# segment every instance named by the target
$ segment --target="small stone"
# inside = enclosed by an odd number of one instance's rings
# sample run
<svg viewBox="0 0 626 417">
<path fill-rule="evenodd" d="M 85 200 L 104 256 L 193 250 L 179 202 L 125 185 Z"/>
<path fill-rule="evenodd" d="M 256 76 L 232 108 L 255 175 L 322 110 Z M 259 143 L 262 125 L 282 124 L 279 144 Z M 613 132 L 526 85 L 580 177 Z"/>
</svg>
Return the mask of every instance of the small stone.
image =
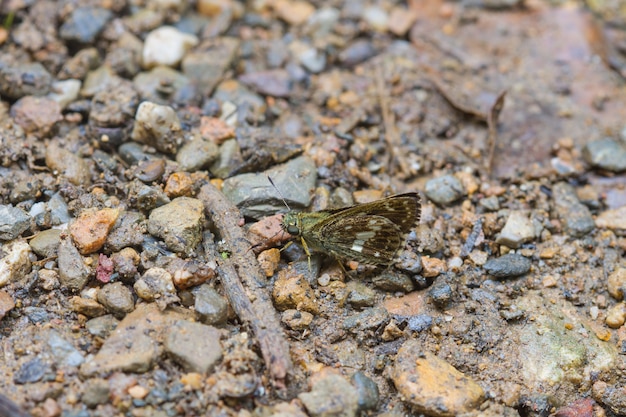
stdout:
<svg viewBox="0 0 626 417">
<path fill-rule="evenodd" d="M 159 151 L 170 154 L 174 154 L 182 142 L 182 130 L 180 121 L 175 111 L 171 106 L 161 105 L 148 101 L 144 101 L 139 106 L 136 113 L 134 128 L 131 134 L 131 138 L 135 141 L 153 146 Z"/>
<path fill-rule="evenodd" d="M 497 278 L 508 278 L 523 275 L 530 271 L 531 265 L 531 260 L 524 257 L 518 254 L 510 253 L 497 258 L 489 260 L 484 266 L 485 270 L 491 275 Z"/>
<path fill-rule="evenodd" d="M 597 227 L 600 228 L 608 229 L 620 232 L 626 231 L 626 205 L 616 209 L 608 210 L 604 211 L 598 215 L 595 221 Z"/>
<path fill-rule="evenodd" d="M 204 207 L 201 201 L 197 199 L 186 197 L 180 197 L 175 199 L 170 203 L 155 209 L 151 212 L 148 220 L 147 227 L 150 234 L 156 237 L 163 239 L 168 248 L 176 253 L 190 254 L 195 250 L 202 238 L 202 224 L 204 220 Z"/>
<path fill-rule="evenodd" d="M 626 293 L 626 268 L 622 267 L 618 268 L 609 275 L 607 285 L 607 289 L 610 295 L 614 298 L 619 301 L 623 300 Z"/>
<path fill-rule="evenodd" d="M 4 241 L 12 240 L 16 238 L 29 228 L 31 218 L 24 210 L 8 205 L 0 205 L 0 240 L 6 240 Z"/>
<path fill-rule="evenodd" d="M 13 382 L 17 384 L 22 384 L 38 382 L 44 377 L 45 373 L 49 370 L 49 366 L 39 357 L 33 359 L 23 363 L 13 376 Z"/>
<path fill-rule="evenodd" d="M 103 8 L 89 7 L 79 7 L 73 10 L 69 17 L 63 24 L 59 30 L 59 35 L 63 40 L 76 42 L 84 44 L 90 44 L 94 43 L 98 34 L 102 31 L 106 24 L 113 15 L 111 11 Z"/>
<path fill-rule="evenodd" d="M 45 161 L 47 167 L 53 172 L 66 177 L 72 184 L 82 186 L 89 185 L 91 182 L 89 167 L 85 160 L 76 153 L 62 147 L 57 140 L 53 140 L 46 146 Z"/>
<path fill-rule="evenodd" d="M 125 248 L 134 246 L 138 247 L 143 244 L 147 227 L 145 221 L 145 217 L 142 213 L 135 211 L 122 211 L 119 216 L 118 219 L 109 233 L 105 244 L 106 249 L 111 252 L 117 252 L 121 251 Z"/>
<path fill-rule="evenodd" d="M 308 2 L 301 0 L 281 0 L 274 2 L 274 8 L 279 18 L 291 25 L 296 26 L 304 24 L 311 16 L 315 11 L 315 7 Z"/>
<path fill-rule="evenodd" d="M 56 123 L 62 120 L 61 107 L 58 103 L 50 98 L 42 97 L 27 96 L 18 100 L 11 108 L 11 115 L 18 125 L 22 127 L 26 133 L 35 133 L 39 136 L 46 137 L 51 133 Z"/>
<path fill-rule="evenodd" d="M 373 29 L 380 32 L 383 32 L 387 30 L 389 26 L 389 16 L 385 10 L 379 7 L 375 6 L 369 6 L 364 9 L 362 17 L 365 22 Z"/>
<path fill-rule="evenodd" d="M 94 408 L 98 405 L 107 403 L 109 400 L 110 390 L 108 381 L 104 379 L 98 378 L 94 378 L 86 381 L 83 393 L 81 400 L 86 406 L 90 408 Z"/>
<path fill-rule="evenodd" d="M 149 393 L 150 391 L 146 388 L 140 385 L 136 385 L 128 389 L 128 393 L 132 398 L 137 399 L 142 399 L 146 397 Z"/>
<path fill-rule="evenodd" d="M 203 284 L 193 289 L 192 292 L 195 298 L 194 305 L 195 310 L 203 323 L 211 325 L 216 325 L 224 323 L 228 317 L 228 310 L 229 304 L 217 291 L 207 284 Z"/>
<path fill-rule="evenodd" d="M 453 293 L 452 289 L 449 284 L 444 282 L 438 281 L 429 289 L 429 294 L 435 305 L 439 308 L 446 308 L 452 299 Z"/>
<path fill-rule="evenodd" d="M 576 192 L 572 186 L 564 182 L 559 182 L 553 188 L 553 194 L 556 207 L 556 211 L 559 217 L 565 226 L 565 231 L 572 236 L 577 237 L 581 237 L 592 231 L 596 227 L 593 218 L 588 208 L 579 201 Z"/>
<path fill-rule="evenodd" d="M 557 247 L 546 247 L 548 248 L 544 248 L 540 251 L 539 256 L 542 259 L 553 259 L 559 252 L 559 248 Z"/>
<path fill-rule="evenodd" d="M 355 417 L 358 409 L 358 402 L 359 398 L 357 390 L 347 381 L 339 375 L 329 373 L 319 376 L 315 375 L 313 384 L 310 392 L 300 393 L 298 397 L 304 405 L 308 413 L 312 417 L 323 417 L 327 416 L 348 417 Z"/>
<path fill-rule="evenodd" d="M 380 396 L 378 387 L 376 383 L 364 373 L 359 371 L 354 373 L 351 379 L 353 385 L 357 389 L 358 395 L 358 407 L 360 411 L 369 410 L 376 410 Z"/>
<path fill-rule="evenodd" d="M 181 170 L 190 172 L 194 172 L 209 167 L 217 158 L 219 154 L 219 150 L 217 145 L 211 141 L 205 140 L 200 138 L 196 138 L 182 146 L 178 151 L 176 155 L 176 160 L 178 163 Z"/>
<path fill-rule="evenodd" d="M 80 253 L 83 255 L 91 254 L 101 249 L 105 242 L 109 233 L 117 220 L 120 210 L 118 209 L 105 208 L 100 210 L 89 210 L 82 212 L 76 220 L 70 224 L 69 230 L 71 237 Z"/>
<path fill-rule="evenodd" d="M 480 200 L 479 205 L 489 211 L 495 212 L 496 211 L 500 210 L 500 205 L 498 197 L 494 196 L 491 196 Z"/>
<path fill-rule="evenodd" d="M 365 308 L 362 312 L 354 314 L 348 317 L 343 321 L 342 326 L 343 329 L 354 333 L 375 329 L 377 329 L 386 324 L 389 320 L 389 314 L 386 309 L 378 307 Z"/>
<path fill-rule="evenodd" d="M 293 309 L 289 309 L 284 311 L 281 315 L 281 322 L 293 330 L 302 331 L 308 329 L 314 318 L 312 314 L 305 311 L 300 311 Z"/>
<path fill-rule="evenodd" d="M 4 291 L 0 291 L 0 322 L 4 316 L 15 307 L 15 303 L 12 298 L 8 293 Z"/>
<path fill-rule="evenodd" d="M 349 44 L 340 52 L 338 57 L 340 62 L 344 65 L 349 66 L 353 66 L 358 64 L 367 60 L 376 54 L 376 50 L 371 41 L 364 39 L 359 39 Z"/>
<path fill-rule="evenodd" d="M 602 169 L 613 172 L 621 172 L 626 170 L 626 146 L 610 138 L 606 138 L 587 143 L 583 149 L 583 156 L 586 161 L 593 166 Z"/>
<path fill-rule="evenodd" d="M 404 273 L 396 273 L 384 272 L 373 277 L 372 281 L 375 287 L 382 290 L 392 292 L 403 292 L 407 293 L 412 291 L 415 289 L 415 285 L 412 279 Z"/>
<path fill-rule="evenodd" d="M 77 296 L 71 298 L 71 302 L 72 310 L 80 314 L 82 314 L 90 318 L 102 316 L 106 314 L 106 310 L 104 306 L 95 300 Z"/>
<path fill-rule="evenodd" d="M 257 258 L 261 268 L 264 272 L 265 276 L 269 278 L 273 276 L 279 264 L 280 260 L 280 250 L 275 248 L 271 248 L 273 249 L 266 250 L 260 253 Z"/>
<path fill-rule="evenodd" d="M 143 56 L 143 64 L 144 68 L 149 69 L 160 66 L 176 67 L 182 60 L 186 52 L 199 43 L 197 36 L 184 33 L 173 27 L 169 26 L 161 26 L 148 34 L 144 43 Z"/>
<path fill-rule="evenodd" d="M 347 284 L 348 296 L 347 301 L 354 307 L 358 309 L 366 307 L 370 307 L 374 305 L 376 301 L 376 292 L 372 289 L 366 285 L 361 282 L 357 281 L 351 281 Z"/>
<path fill-rule="evenodd" d="M 58 277 L 59 277 L 58 271 L 54 270 L 43 269 L 38 272 L 39 278 L 39 286 L 46 291 L 51 291 L 59 287 L 60 285 Z"/>
<path fill-rule="evenodd" d="M 69 237 L 62 237 L 58 249 L 58 257 L 57 259 L 59 275 L 59 281 L 62 287 L 77 291 L 82 290 L 86 284 L 91 274 L 91 270 L 86 266 L 80 254 Z"/>
<path fill-rule="evenodd" d="M 445 417 L 459 415 L 474 411 L 481 403 L 485 394 L 482 388 L 473 380 L 456 369 L 447 362 L 424 350 L 420 343 L 413 339 L 404 343 L 399 350 L 393 367 L 391 371 L 391 378 L 400 395 L 416 412 L 428 415 Z"/>
<path fill-rule="evenodd" d="M 216 328 L 199 323 L 195 323 L 183 320 L 178 320 L 167 330 L 164 345 L 165 350 L 172 359 L 182 367 L 185 372 L 193 372 L 204 374 L 211 372 L 217 362 L 221 359 L 222 355 L 220 340 L 220 333 Z"/>
<path fill-rule="evenodd" d="M 183 385 L 192 389 L 197 390 L 201 389 L 203 387 L 204 379 L 203 375 L 199 373 L 195 372 L 190 372 L 192 373 L 187 373 L 181 376 L 180 381 Z"/>
<path fill-rule="evenodd" d="M 193 180 L 192 176 L 185 172 L 175 172 L 169 176 L 164 190 L 168 197 L 173 198 L 184 196 L 190 197 L 193 193 L 194 180 Z"/>
<path fill-rule="evenodd" d="M 415 22 L 418 18 L 418 14 L 416 10 L 412 8 L 408 9 L 400 6 L 395 6 L 391 11 L 389 18 L 389 25 L 388 23 L 389 31 L 397 36 L 404 37 Z"/>
<path fill-rule="evenodd" d="M 103 316 L 96 317 L 86 322 L 85 326 L 88 331 L 91 335 L 106 339 L 111 333 L 115 329 L 119 322 L 112 314 L 102 315 Z"/>
<path fill-rule="evenodd" d="M 65 109 L 69 104 L 77 99 L 82 85 L 81 81 L 77 79 L 69 79 L 67 80 L 54 82 L 52 85 L 52 91 L 48 94 L 48 98 L 58 103 L 61 109 Z"/>
<path fill-rule="evenodd" d="M 292 82 L 287 71 L 283 69 L 273 69 L 270 70 L 246 73 L 240 76 L 239 80 L 244 84 L 261 94 L 276 97 L 287 97 L 291 94 L 292 88 Z"/>
<path fill-rule="evenodd" d="M 134 290 L 139 297 L 147 301 L 156 301 L 158 306 L 163 310 L 170 304 L 180 301 L 176 292 L 171 274 L 163 268 L 154 267 L 147 270 L 134 284 Z"/>
<path fill-rule="evenodd" d="M 614 306 L 607 311 L 605 322 L 610 328 L 617 329 L 621 327 L 626 321 L 626 304 L 622 302 Z"/>
<path fill-rule="evenodd" d="M 477 266 L 482 266 L 487 262 L 488 258 L 488 256 L 487 252 L 475 249 L 470 252 L 469 257 L 472 262 Z"/>
<path fill-rule="evenodd" d="M 297 273 L 292 269 L 279 271 L 272 294 L 275 306 L 278 310 L 283 311 L 290 309 L 295 309 L 308 312 L 315 315 L 319 314 L 318 302 L 313 291 L 308 282 L 303 275 Z"/>
<path fill-rule="evenodd" d="M 496 243 L 515 249 L 519 248 L 522 244 L 530 241 L 535 238 L 535 233 L 533 224 L 528 215 L 520 211 L 511 211 L 505 225 L 496 239 Z"/>
<path fill-rule="evenodd" d="M 16 240 L 3 246 L 0 254 L 4 256 L 0 260 L 0 288 L 11 282 L 21 279 L 27 275 L 31 269 L 30 252 L 31 254 L 30 246 L 24 240 Z"/>
<path fill-rule="evenodd" d="M 132 294 L 130 290 L 125 285 L 120 282 L 114 282 L 103 286 L 98 293 L 97 298 L 98 302 L 104 306 L 106 310 L 114 315 L 118 318 L 122 318 L 134 310 L 135 306 Z"/>
<path fill-rule="evenodd" d="M 56 256 L 58 247 L 60 243 L 60 239 L 61 231 L 58 229 L 49 229 L 37 233 L 34 238 L 29 241 L 29 245 L 34 253 L 43 258 L 50 258 Z"/>
<path fill-rule="evenodd" d="M 449 205 L 464 196 L 466 192 L 461 182 L 455 177 L 451 175 L 446 175 L 441 177 L 435 178 L 428 181 L 425 186 L 425 192 L 428 198 L 437 204 L 442 205 Z"/>
<path fill-rule="evenodd" d="M 445 261 L 437 258 L 433 258 L 425 256 L 422 256 L 421 259 L 423 269 L 422 270 L 422 275 L 427 278 L 431 278 L 436 277 L 442 273 L 446 272 L 447 268 Z"/>
</svg>

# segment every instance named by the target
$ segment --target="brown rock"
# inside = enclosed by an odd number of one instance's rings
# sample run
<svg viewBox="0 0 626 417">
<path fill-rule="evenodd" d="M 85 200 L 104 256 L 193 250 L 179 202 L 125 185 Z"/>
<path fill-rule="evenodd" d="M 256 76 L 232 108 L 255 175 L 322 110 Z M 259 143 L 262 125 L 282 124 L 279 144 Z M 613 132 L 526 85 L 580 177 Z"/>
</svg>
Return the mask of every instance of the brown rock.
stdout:
<svg viewBox="0 0 626 417">
<path fill-rule="evenodd" d="M 279 272 L 277 281 L 275 283 L 273 293 L 273 297 L 275 305 L 280 311 L 284 311 L 288 309 L 295 309 L 309 312 L 313 314 L 319 314 L 319 309 L 318 304 L 312 289 L 307 281 L 302 274 L 298 274 L 292 269 L 287 269 Z"/>
<path fill-rule="evenodd" d="M 274 2 L 274 7 L 279 18 L 292 25 L 300 25 L 306 22 L 315 10 L 314 6 L 305 1 L 291 0 L 278 0 Z"/>
<path fill-rule="evenodd" d="M 261 252 L 258 257 L 258 261 L 267 278 L 268 277 L 272 277 L 275 272 L 278 266 L 280 259 L 280 252 L 277 248 L 274 248 Z"/>
<path fill-rule="evenodd" d="M 15 304 L 12 298 L 8 293 L 4 291 L 0 291 L 0 320 L 10 311 L 15 307 Z"/>
<path fill-rule="evenodd" d="M 85 211 L 71 224 L 69 229 L 71 237 L 80 253 L 83 255 L 91 254 L 101 249 L 105 242 L 108 235 L 116 221 L 120 212 L 119 209 L 103 208 L 105 209 L 94 211 Z"/>
<path fill-rule="evenodd" d="M 623 300 L 626 292 L 626 268 L 618 268 L 610 274 L 608 279 L 607 286 L 608 291 L 610 295 L 614 298 L 618 300 Z"/>
<path fill-rule="evenodd" d="M 17 101 L 11 108 L 11 113 L 18 125 L 22 127 L 26 133 L 37 133 L 42 136 L 48 136 L 55 124 L 63 119 L 60 105 L 55 101 L 49 98 L 43 97 L 25 96 Z"/>
<path fill-rule="evenodd" d="M 607 210 L 603 212 L 596 218 L 595 223 L 598 228 L 605 228 L 613 230 L 626 230 L 626 205 L 619 208 L 612 210 Z"/>
<path fill-rule="evenodd" d="M 424 277 L 430 278 L 435 277 L 447 270 L 445 261 L 436 258 L 432 258 L 424 256 L 421 258 L 423 269 L 422 273 Z"/>
<path fill-rule="evenodd" d="M 477 383 L 457 370 L 453 366 L 429 352 L 425 352 L 417 341 L 411 340 L 404 343 L 398 352 L 395 363 L 391 372 L 391 378 L 402 397 L 417 412 L 432 416 L 451 417 L 472 411 L 481 404 L 484 396 L 484 391 Z"/>
<path fill-rule="evenodd" d="M 184 196 L 188 197 L 192 195 L 193 189 L 193 182 L 192 178 L 190 174 L 185 172 L 176 172 L 171 175 L 168 179 L 164 190 L 168 197 L 173 198 Z"/>
</svg>

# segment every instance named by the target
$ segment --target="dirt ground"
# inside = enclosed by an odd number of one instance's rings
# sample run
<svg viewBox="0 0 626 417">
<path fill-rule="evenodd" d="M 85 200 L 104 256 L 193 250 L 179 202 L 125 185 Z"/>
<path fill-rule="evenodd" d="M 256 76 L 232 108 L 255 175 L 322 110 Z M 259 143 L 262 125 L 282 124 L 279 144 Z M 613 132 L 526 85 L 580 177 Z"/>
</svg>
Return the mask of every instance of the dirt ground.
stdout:
<svg viewBox="0 0 626 417">
<path fill-rule="evenodd" d="M 626 416 L 626 38 L 626 15 L 620 2 L 466 1 L 143 0 L 11 1 L 1 3 L 0 70 L 0 417 L 169 416 Z M 298 212 L 305 243 L 317 249 L 308 256 L 301 239 L 288 236 L 281 223 L 286 211 Z M 416 216 L 415 196 L 383 200 L 390 195 L 418 192 L 422 203 Z"/>
</svg>

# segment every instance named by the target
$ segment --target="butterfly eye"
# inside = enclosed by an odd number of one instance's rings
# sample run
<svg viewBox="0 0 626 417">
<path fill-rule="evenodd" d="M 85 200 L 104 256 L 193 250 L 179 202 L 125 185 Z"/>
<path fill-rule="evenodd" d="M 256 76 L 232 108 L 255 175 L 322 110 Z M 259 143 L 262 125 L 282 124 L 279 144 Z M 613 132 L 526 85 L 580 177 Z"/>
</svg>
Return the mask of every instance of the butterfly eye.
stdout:
<svg viewBox="0 0 626 417">
<path fill-rule="evenodd" d="M 296 236 L 300 234 L 300 231 L 298 227 L 294 224 L 289 224 L 286 229 L 289 234 L 292 235 Z"/>
</svg>

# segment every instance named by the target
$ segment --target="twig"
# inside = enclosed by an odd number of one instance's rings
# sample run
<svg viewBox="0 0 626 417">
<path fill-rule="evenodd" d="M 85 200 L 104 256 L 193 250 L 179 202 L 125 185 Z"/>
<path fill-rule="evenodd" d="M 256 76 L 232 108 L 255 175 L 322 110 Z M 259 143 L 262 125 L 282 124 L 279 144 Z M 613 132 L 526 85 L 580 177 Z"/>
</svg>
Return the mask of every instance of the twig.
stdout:
<svg viewBox="0 0 626 417">
<path fill-rule="evenodd" d="M 486 168 L 489 174 L 491 175 L 493 167 L 493 161 L 497 140 L 497 126 L 499 115 L 503 107 L 506 94 L 506 90 L 503 90 L 496 99 L 489 112 L 487 120 L 488 128 L 489 132 L 488 141 L 489 150 L 488 157 L 486 161 Z"/>
<path fill-rule="evenodd" d="M 240 224 L 241 215 L 238 209 L 230 202 L 211 184 L 205 184 L 201 189 L 197 197 L 204 203 L 206 212 L 214 223 L 221 236 L 230 248 L 230 256 L 226 259 L 219 261 L 218 270 L 225 292 L 234 310 L 240 319 L 249 325 L 256 336 L 267 368 L 277 388 L 281 389 L 285 388 L 285 379 L 292 370 L 289 347 L 282 330 L 275 310 L 265 287 L 264 277 L 248 241 Z"/>
</svg>

